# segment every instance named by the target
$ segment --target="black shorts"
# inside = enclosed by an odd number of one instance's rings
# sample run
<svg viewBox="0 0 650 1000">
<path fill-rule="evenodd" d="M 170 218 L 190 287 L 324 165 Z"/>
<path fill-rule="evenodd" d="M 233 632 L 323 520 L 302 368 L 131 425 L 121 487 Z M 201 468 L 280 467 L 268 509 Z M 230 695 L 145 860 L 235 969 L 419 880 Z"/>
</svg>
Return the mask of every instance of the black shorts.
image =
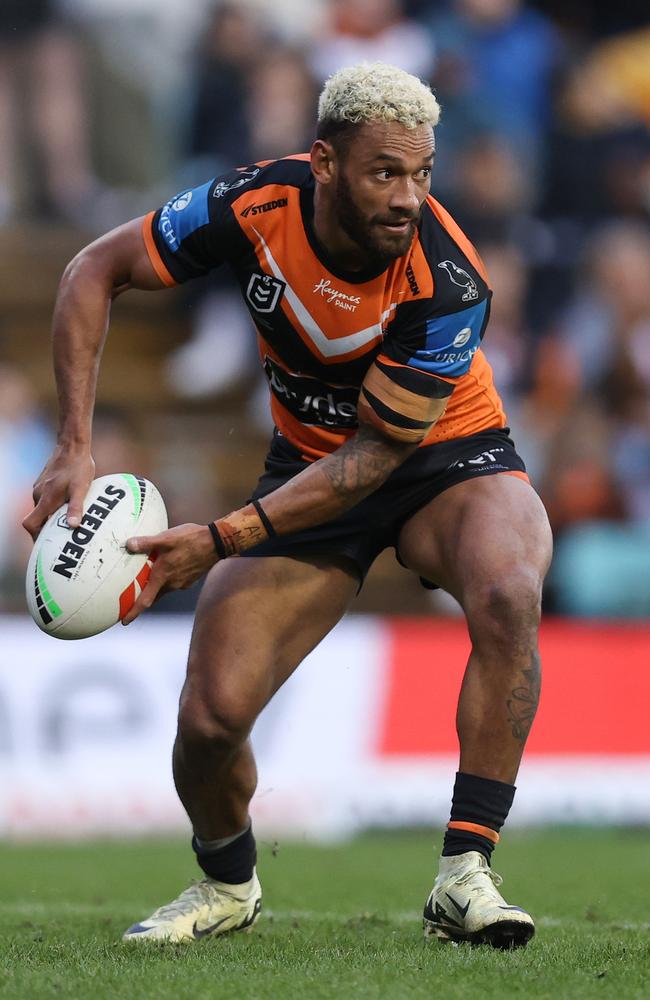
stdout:
<svg viewBox="0 0 650 1000">
<path fill-rule="evenodd" d="M 516 451 L 508 428 L 487 430 L 473 435 L 419 448 L 374 492 L 341 516 L 312 528 L 268 540 L 242 554 L 251 557 L 286 556 L 341 556 L 353 561 L 362 583 L 372 563 L 383 549 L 396 546 L 400 529 L 406 521 L 431 500 L 448 488 L 466 480 L 504 472 L 525 473 L 525 464 Z M 302 458 L 298 450 L 276 431 L 265 464 L 265 470 L 250 499 L 261 499 L 295 476 L 310 464 Z"/>
</svg>

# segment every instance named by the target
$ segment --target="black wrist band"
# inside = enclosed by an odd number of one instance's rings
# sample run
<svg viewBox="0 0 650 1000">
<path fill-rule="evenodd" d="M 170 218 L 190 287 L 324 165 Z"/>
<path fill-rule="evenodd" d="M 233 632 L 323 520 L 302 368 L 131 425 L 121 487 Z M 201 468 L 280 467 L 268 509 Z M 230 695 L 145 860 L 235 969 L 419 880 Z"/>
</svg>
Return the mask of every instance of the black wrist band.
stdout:
<svg viewBox="0 0 650 1000">
<path fill-rule="evenodd" d="M 278 535 L 277 534 L 273 526 L 258 500 L 254 499 L 251 502 L 257 513 L 270 539 Z"/>
<path fill-rule="evenodd" d="M 227 558 L 227 554 L 223 540 L 215 523 L 211 521 L 207 526 L 209 529 L 212 536 L 215 548 L 220 559 L 224 559 Z"/>
</svg>

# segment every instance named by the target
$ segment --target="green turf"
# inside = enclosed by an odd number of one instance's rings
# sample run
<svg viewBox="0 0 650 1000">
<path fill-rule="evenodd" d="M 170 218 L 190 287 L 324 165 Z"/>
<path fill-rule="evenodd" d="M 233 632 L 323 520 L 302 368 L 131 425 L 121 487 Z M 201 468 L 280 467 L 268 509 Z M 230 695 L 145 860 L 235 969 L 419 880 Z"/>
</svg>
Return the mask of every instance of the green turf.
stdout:
<svg viewBox="0 0 650 1000">
<path fill-rule="evenodd" d="M 386 998 L 390 1000 L 448 998 L 650 998 L 650 831 L 587 830 L 507 834 L 494 865 L 505 876 L 505 898 L 528 907 L 538 919 L 538 935 L 527 949 L 511 953 L 422 942 L 420 910 L 433 878 L 432 838 L 421 833 L 368 836 L 343 846 L 314 848 L 300 843 L 260 844 L 258 865 L 265 892 L 263 917 L 252 934 L 206 940 L 188 946 L 126 947 L 119 940 L 122 929 L 176 895 L 195 872 L 185 844 L 177 842 L 88 844 L 77 846 L 0 846 L 0 996 L 30 1000 L 45 998 L 186 1000 L 292 1000 L 296 998 Z"/>
</svg>

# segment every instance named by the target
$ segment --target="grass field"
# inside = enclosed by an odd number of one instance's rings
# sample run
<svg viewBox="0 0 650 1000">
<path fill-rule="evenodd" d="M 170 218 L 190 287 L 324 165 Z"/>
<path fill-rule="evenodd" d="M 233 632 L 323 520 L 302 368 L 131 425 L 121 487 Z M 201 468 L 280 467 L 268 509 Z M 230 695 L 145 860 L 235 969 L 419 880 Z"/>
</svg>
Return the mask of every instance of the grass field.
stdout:
<svg viewBox="0 0 650 1000">
<path fill-rule="evenodd" d="M 494 998 L 650 998 L 650 831 L 586 830 L 506 834 L 495 867 L 504 875 L 506 899 L 526 906 L 537 917 L 538 933 L 528 949 L 510 953 L 422 942 L 420 913 L 433 876 L 432 838 L 422 833 L 370 835 L 345 845 L 319 848 L 301 844 L 260 844 L 258 867 L 265 893 L 263 916 L 252 934 L 203 941 L 187 946 L 126 947 L 119 942 L 122 929 L 176 895 L 196 873 L 185 844 L 178 842 L 134 842 L 47 846 L 0 846 L 0 996 L 33 1000 L 47 997 L 144 1000 L 229 998 L 233 1000 L 292 1000 L 296 998 Z"/>
</svg>

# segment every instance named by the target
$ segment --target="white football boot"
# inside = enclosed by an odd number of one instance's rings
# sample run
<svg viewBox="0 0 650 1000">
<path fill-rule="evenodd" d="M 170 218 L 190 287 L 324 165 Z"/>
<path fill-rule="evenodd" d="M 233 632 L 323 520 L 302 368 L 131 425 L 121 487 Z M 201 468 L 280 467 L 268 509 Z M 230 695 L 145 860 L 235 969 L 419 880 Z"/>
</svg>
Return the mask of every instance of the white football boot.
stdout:
<svg viewBox="0 0 650 1000">
<path fill-rule="evenodd" d="M 503 879 L 492 870 L 484 856 L 480 852 L 472 851 L 457 856 L 441 857 L 438 876 L 424 909 L 424 938 L 436 937 L 443 941 L 461 942 L 466 941 L 476 944 L 489 944 L 496 948 L 509 949 L 526 945 L 534 934 L 535 926 L 531 916 L 520 907 L 508 905 L 497 890 Z"/>
<path fill-rule="evenodd" d="M 254 870 L 253 876 L 248 882 L 238 885 L 230 885 L 207 877 L 193 884 L 180 894 L 178 898 L 159 908 L 147 919 L 130 927 L 123 935 L 123 942 L 188 942 L 233 931 L 249 931 L 257 920 L 261 909 L 261 887 Z"/>
</svg>

